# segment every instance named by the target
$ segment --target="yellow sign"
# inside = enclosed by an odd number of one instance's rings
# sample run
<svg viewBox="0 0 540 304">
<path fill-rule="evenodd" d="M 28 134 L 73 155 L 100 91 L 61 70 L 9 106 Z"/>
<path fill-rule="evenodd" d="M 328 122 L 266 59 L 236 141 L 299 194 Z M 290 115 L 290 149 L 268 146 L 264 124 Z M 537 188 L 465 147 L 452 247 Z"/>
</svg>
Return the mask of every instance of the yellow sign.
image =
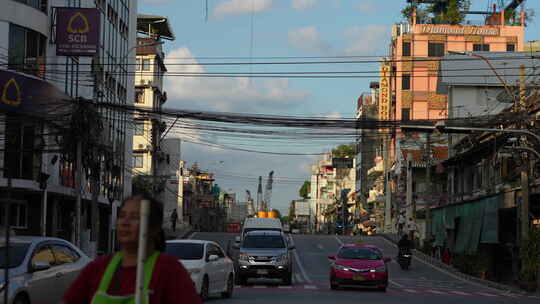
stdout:
<svg viewBox="0 0 540 304">
<path fill-rule="evenodd" d="M 422 25 L 421 29 L 421 33 L 428 34 L 434 34 L 457 35 L 467 35 L 490 36 L 499 36 L 500 33 L 498 28 L 487 27 L 473 26 L 460 26 L 452 27 L 437 25 Z"/>
<path fill-rule="evenodd" d="M 67 30 L 70 33 L 76 34 L 87 33 L 90 31 L 90 28 L 88 20 L 81 12 L 78 12 L 72 16 L 69 20 Z M 73 26 L 73 24 L 78 18 L 80 19 L 82 24 L 83 24 L 82 28 L 76 27 Z"/>
<path fill-rule="evenodd" d="M 379 105 L 379 120 L 389 120 L 390 118 L 391 95 L 390 84 L 390 65 L 386 64 L 382 64 L 380 68 L 380 82 Z"/>
<path fill-rule="evenodd" d="M 21 91 L 19 85 L 14 78 L 12 78 L 8 81 L 7 81 L 3 87 L 2 93 L 1 100 L 4 104 L 11 105 L 16 105 L 14 106 L 21 104 L 22 100 L 21 95 Z M 13 100 L 8 97 L 8 91 L 11 87 L 15 92 L 16 96 Z"/>
</svg>

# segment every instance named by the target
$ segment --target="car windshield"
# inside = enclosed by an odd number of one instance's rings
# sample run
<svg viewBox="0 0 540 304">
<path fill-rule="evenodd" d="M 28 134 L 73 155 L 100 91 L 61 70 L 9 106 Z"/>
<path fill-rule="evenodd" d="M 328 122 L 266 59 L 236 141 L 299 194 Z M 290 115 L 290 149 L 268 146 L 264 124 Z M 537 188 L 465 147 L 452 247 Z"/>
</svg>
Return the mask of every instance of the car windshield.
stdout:
<svg viewBox="0 0 540 304">
<path fill-rule="evenodd" d="M 197 243 L 167 243 L 166 248 L 166 253 L 170 255 L 174 256 L 181 260 L 199 260 L 203 258 L 203 253 L 204 251 L 203 244 Z"/>
<path fill-rule="evenodd" d="M 369 248 L 360 248 L 351 247 L 347 248 L 343 248 L 339 251 L 338 256 L 338 258 L 345 259 L 371 260 L 380 260 L 381 256 L 374 250 Z"/>
<path fill-rule="evenodd" d="M 282 237 L 280 236 L 271 236 L 265 235 L 267 236 L 247 236 L 244 241 L 242 247 L 247 248 L 285 248 L 285 243 Z"/>
<path fill-rule="evenodd" d="M 20 266 L 23 262 L 31 243 L 11 243 L 9 249 L 9 263 L 8 268 L 12 268 Z M 5 268 L 6 266 L 6 247 L 2 246 L 0 249 L 0 267 Z"/>
</svg>

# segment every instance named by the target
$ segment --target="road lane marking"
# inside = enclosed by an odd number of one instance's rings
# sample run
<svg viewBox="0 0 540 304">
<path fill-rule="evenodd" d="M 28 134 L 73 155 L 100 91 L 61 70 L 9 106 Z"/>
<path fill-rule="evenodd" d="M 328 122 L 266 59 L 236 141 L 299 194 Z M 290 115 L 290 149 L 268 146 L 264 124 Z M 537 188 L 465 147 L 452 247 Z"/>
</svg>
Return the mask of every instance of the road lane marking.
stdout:
<svg viewBox="0 0 540 304">
<path fill-rule="evenodd" d="M 405 291 L 411 293 L 418 293 L 418 291 L 411 289 L 402 289 Z"/>
<path fill-rule="evenodd" d="M 489 297 L 498 297 L 498 295 L 490 294 L 489 293 L 477 292 L 476 294 Z"/>
<path fill-rule="evenodd" d="M 316 289 L 317 289 L 317 286 L 311 285 L 304 285 L 304 289 L 313 289 L 311 290 Z"/>
<path fill-rule="evenodd" d="M 430 293 L 442 295 L 447 293 L 435 290 L 425 290 Z"/>
<path fill-rule="evenodd" d="M 335 238 L 340 245 L 343 246 L 344 242 L 343 244 L 343 240 L 342 242 L 338 237 L 339 236 L 335 236 Z"/>
<path fill-rule="evenodd" d="M 297 264 L 304 278 L 307 283 L 312 283 L 311 279 L 308 276 L 304 268 L 304 267 L 301 262 L 299 256 L 297 252 L 297 250 L 293 250 L 293 254 L 297 262 Z"/>
<path fill-rule="evenodd" d="M 429 267 L 436 269 L 441 272 L 453 278 L 466 283 L 472 285 L 483 288 L 488 289 L 495 291 L 499 291 L 497 289 L 486 286 L 482 284 L 471 281 L 460 277 L 437 266 L 428 263 L 413 255 L 412 258 L 416 260 Z M 397 248 L 397 245 L 395 244 L 383 237 L 378 237 L 381 239 L 392 245 Z"/>
<path fill-rule="evenodd" d="M 404 288 L 405 286 L 398 283 L 392 280 L 389 280 L 390 283 L 400 288 Z"/>
<path fill-rule="evenodd" d="M 464 296 L 471 296 L 471 294 L 469 293 L 458 291 L 448 291 L 451 293 Z"/>
</svg>

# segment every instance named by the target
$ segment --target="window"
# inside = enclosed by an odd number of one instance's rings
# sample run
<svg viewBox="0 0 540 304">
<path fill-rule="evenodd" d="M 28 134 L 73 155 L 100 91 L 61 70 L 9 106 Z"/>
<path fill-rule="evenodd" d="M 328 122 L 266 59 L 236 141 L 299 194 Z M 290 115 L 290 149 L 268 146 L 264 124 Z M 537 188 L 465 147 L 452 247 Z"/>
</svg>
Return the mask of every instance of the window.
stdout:
<svg viewBox="0 0 540 304">
<path fill-rule="evenodd" d="M 402 56 L 411 56 L 411 43 L 409 42 L 403 42 L 402 47 Z"/>
<path fill-rule="evenodd" d="M 134 134 L 137 135 L 144 135 L 144 122 L 137 122 L 135 123 L 135 127 Z"/>
<path fill-rule="evenodd" d="M 141 154 L 133 154 L 133 167 L 136 168 L 143 168 L 143 155 Z"/>
<path fill-rule="evenodd" d="M 490 50 L 490 45 L 488 44 L 474 44 L 473 47 L 473 51 L 484 51 L 489 52 Z"/>
<path fill-rule="evenodd" d="M 509 52 L 515 52 L 515 44 L 507 44 L 506 47 L 506 51 Z"/>
<path fill-rule="evenodd" d="M 411 88 L 411 75 L 407 74 L 403 74 L 402 77 L 402 90 L 410 90 Z"/>
<path fill-rule="evenodd" d="M 140 71 L 141 69 L 141 59 L 136 59 L 136 71 Z"/>
<path fill-rule="evenodd" d="M 165 252 L 170 255 L 176 257 L 181 260 L 199 260 L 203 258 L 203 244 L 193 243 L 167 243 Z"/>
<path fill-rule="evenodd" d="M 38 249 L 35 252 L 33 256 L 31 261 L 32 263 L 41 262 L 49 263 L 50 265 L 54 265 L 55 263 L 55 259 L 52 250 L 47 246 L 43 246 Z"/>
<path fill-rule="evenodd" d="M 135 91 L 135 103 L 138 104 L 143 104 L 144 102 L 144 89 L 140 88 L 136 88 Z"/>
<path fill-rule="evenodd" d="M 42 11 L 42 12 L 46 12 L 47 10 L 47 0 L 16 0 L 14 1 L 19 2 L 27 5 Z"/>
<path fill-rule="evenodd" d="M 150 59 L 143 59 L 142 62 L 142 70 L 145 71 L 150 71 Z"/>
<path fill-rule="evenodd" d="M 428 46 L 428 57 L 440 57 L 444 56 L 445 52 L 445 48 L 444 43 L 429 43 Z"/>
<path fill-rule="evenodd" d="M 45 65 L 46 37 L 34 31 L 12 24 L 10 24 L 9 33 L 8 67 L 11 69 L 19 71 L 41 77 L 44 77 Z"/>
<path fill-rule="evenodd" d="M 51 246 L 55 259 L 55 265 L 60 265 L 68 263 L 73 263 L 77 261 L 80 257 L 78 253 L 64 245 L 55 244 Z"/>
<path fill-rule="evenodd" d="M 28 225 L 28 220 L 27 203 L 11 203 L 9 209 L 9 218 L 10 224 L 13 228 L 26 229 Z M 6 206 L 2 205 L 0 208 L 0 225 L 5 225 L 5 214 Z"/>
<path fill-rule="evenodd" d="M 408 108 L 402 108 L 402 121 L 406 121 L 410 120 L 410 109 Z"/>
</svg>

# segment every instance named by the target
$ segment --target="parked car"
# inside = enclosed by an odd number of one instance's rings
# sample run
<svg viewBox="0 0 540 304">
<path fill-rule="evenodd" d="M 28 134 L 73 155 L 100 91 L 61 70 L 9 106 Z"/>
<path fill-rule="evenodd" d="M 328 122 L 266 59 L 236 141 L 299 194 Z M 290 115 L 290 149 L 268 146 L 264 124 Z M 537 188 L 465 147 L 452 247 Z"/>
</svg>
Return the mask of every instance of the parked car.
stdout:
<svg viewBox="0 0 540 304">
<path fill-rule="evenodd" d="M 388 270 L 386 264 L 392 260 L 389 258 L 385 258 L 381 255 L 381 251 L 369 245 L 346 244 L 340 247 L 336 255 L 331 255 L 327 257 L 332 261 L 330 268 L 330 281 L 331 289 L 338 289 L 341 287 L 370 287 L 379 289 L 381 291 L 386 291 L 388 284 Z"/>
<path fill-rule="evenodd" d="M 278 231 L 267 231 L 251 231 L 246 234 L 240 247 L 235 245 L 239 250 L 237 278 L 237 283 L 244 286 L 249 278 L 277 278 L 281 279 L 285 285 L 292 285 L 293 264 L 291 251 L 295 248 L 290 244 L 284 234 Z"/>
<path fill-rule="evenodd" d="M 233 261 L 225 254 L 223 249 L 215 242 L 202 240 L 193 240 L 169 240 L 166 244 L 166 253 L 176 257 L 184 266 L 190 274 L 197 291 L 202 298 L 206 299 L 213 294 L 221 294 L 222 297 L 227 298 L 232 297 L 234 286 L 235 275 Z"/>
<path fill-rule="evenodd" d="M 64 293 L 76 278 L 81 270 L 92 260 L 81 251 L 81 250 L 69 242 L 58 238 L 27 236 L 15 236 L 10 238 L 9 253 L 10 257 L 9 272 L 8 304 L 48 303 L 55 304 L 60 302 Z M 0 303 L 4 304 L 4 271 L 6 264 L 5 256 L 6 250 L 5 241 L 0 241 Z"/>
</svg>

